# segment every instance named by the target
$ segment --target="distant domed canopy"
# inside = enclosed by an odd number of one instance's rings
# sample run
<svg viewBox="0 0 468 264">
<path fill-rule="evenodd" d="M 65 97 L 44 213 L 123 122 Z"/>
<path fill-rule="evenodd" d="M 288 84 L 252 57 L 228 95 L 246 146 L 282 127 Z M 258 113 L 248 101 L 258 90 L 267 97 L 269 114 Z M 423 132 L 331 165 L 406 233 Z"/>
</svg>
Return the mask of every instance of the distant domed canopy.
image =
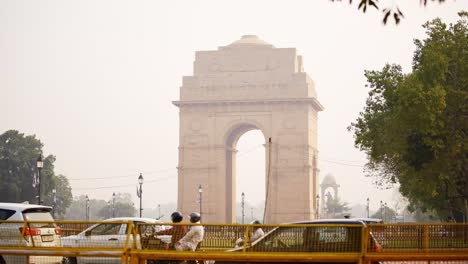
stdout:
<svg viewBox="0 0 468 264">
<path fill-rule="evenodd" d="M 245 35 L 241 37 L 241 39 L 234 42 L 227 46 L 228 47 L 234 48 L 235 47 L 251 47 L 255 46 L 260 47 L 260 46 L 267 47 L 272 47 L 274 46 L 265 41 L 259 38 L 255 35 Z"/>
<path fill-rule="evenodd" d="M 330 174 L 327 174 L 324 178 L 321 184 L 322 185 L 328 185 L 332 186 L 337 185 L 336 180 L 334 176 Z"/>
</svg>

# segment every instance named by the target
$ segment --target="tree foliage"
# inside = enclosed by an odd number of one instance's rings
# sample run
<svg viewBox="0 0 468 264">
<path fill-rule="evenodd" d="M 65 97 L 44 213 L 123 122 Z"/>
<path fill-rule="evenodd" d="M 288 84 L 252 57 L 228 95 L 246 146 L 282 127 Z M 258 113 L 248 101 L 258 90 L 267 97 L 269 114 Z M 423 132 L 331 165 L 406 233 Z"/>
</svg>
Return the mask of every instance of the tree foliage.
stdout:
<svg viewBox="0 0 468 264">
<path fill-rule="evenodd" d="M 137 209 L 135 208 L 131 198 L 131 195 L 127 193 L 116 193 L 115 199 L 111 198 L 97 213 L 99 217 L 103 218 L 120 217 L 131 217 L 136 215 Z"/>
<path fill-rule="evenodd" d="M 70 187 L 68 179 L 63 175 L 58 175 L 54 177 L 53 185 L 56 191 L 55 198 L 53 193 L 46 193 L 44 203 L 48 205 L 52 205 L 54 208 L 54 214 L 55 218 L 62 219 L 64 218 L 67 208 L 71 205 L 72 199 L 72 188 Z"/>
<path fill-rule="evenodd" d="M 466 135 L 468 127 L 468 43 L 467 12 L 461 12 L 459 22 L 448 26 L 438 18 L 423 25 L 428 36 L 426 40 L 415 40 L 416 50 L 413 57 L 413 71 L 405 75 L 399 65 L 387 65 L 380 71 L 365 71 L 370 89 L 364 110 L 349 129 L 354 131 L 355 145 L 368 154 L 367 168 L 370 175 L 375 175 L 380 184 L 400 182 L 400 192 L 409 200 L 411 209 L 433 210 L 443 219 L 450 217 L 461 221 L 468 211 L 468 144 Z"/>
<path fill-rule="evenodd" d="M 7 202 L 23 202 L 38 203 L 38 191 L 37 184 L 38 174 L 36 162 L 38 158 L 42 153 L 43 144 L 33 135 L 27 136 L 15 130 L 10 130 L 0 135 L 0 201 Z M 56 176 L 54 172 L 54 166 L 55 158 L 52 154 L 43 159 L 44 163 L 41 173 L 41 199 L 45 205 L 54 206 L 54 196 L 52 190 L 56 188 L 55 205 L 55 212 L 59 215 L 63 215 L 71 200 L 71 189 L 65 175 Z"/>
<path fill-rule="evenodd" d="M 350 209 L 348 205 L 348 203 L 344 202 L 338 197 L 333 197 L 330 195 L 328 195 L 326 200 L 325 201 L 325 210 L 326 218 L 344 218 L 345 216 L 349 216 L 349 213 Z"/>
<path fill-rule="evenodd" d="M 33 186 L 33 179 L 37 173 L 36 160 L 41 153 L 42 143 L 33 136 L 25 136 L 17 131 L 13 130 L 8 130 L 0 136 L 0 201 L 9 202 L 20 202 L 27 201 L 36 203 L 36 190 Z M 50 165 L 50 158 L 47 157 L 44 162 L 46 168 Z M 44 181 L 50 180 L 50 173 L 44 173 Z"/>
<path fill-rule="evenodd" d="M 402 11 L 399 7 L 398 5 L 394 5 L 390 6 L 386 6 L 385 8 L 382 8 L 382 12 L 383 16 L 382 22 L 385 24 L 387 23 L 389 18 L 393 18 L 394 22 L 398 24 L 404 16 L 403 12 Z M 357 6 L 358 10 L 362 10 L 363 14 L 364 13 L 366 12 L 368 7 L 370 7 L 377 10 L 380 10 L 380 4 L 378 0 L 357 0 Z M 419 0 L 421 4 L 422 4 L 426 7 L 428 0 Z M 444 0 L 430 0 L 433 2 L 437 2 L 441 3 L 446 1 Z M 353 0 L 349 0 L 349 4 L 353 4 Z M 330 0 L 333 1 L 340 1 L 341 3 L 341 0 Z"/>
<path fill-rule="evenodd" d="M 386 223 L 395 222 L 396 220 L 397 212 L 393 209 L 389 207 L 386 205 L 382 206 L 381 205 L 380 209 L 373 214 L 372 213 L 371 218 L 378 218 L 383 220 L 385 224 Z"/>
</svg>

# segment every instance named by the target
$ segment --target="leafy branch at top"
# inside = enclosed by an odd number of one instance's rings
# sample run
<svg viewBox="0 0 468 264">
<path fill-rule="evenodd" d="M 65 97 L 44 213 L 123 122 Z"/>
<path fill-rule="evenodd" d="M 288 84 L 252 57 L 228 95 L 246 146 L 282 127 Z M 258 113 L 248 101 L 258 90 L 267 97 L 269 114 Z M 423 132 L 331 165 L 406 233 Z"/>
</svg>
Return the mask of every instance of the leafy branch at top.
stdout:
<svg viewBox="0 0 468 264">
<path fill-rule="evenodd" d="M 404 18 L 404 14 L 398 6 L 399 5 L 395 5 L 390 7 L 386 7 L 382 9 L 383 17 L 382 22 L 386 25 L 388 21 L 389 18 L 393 18 L 395 22 L 395 24 L 399 24 L 402 18 Z M 364 14 L 367 10 L 367 7 L 374 7 L 375 9 L 380 10 L 378 0 L 359 0 L 358 9 L 363 11 Z M 428 1 L 429 0 L 419 0 L 422 5 L 426 6 Z M 445 2 L 445 0 L 430 0 L 432 1 L 436 1 L 440 3 Z M 341 2 L 341 0 L 329 0 L 333 2 L 337 1 Z M 349 4 L 353 4 L 353 0 L 349 0 Z"/>
</svg>

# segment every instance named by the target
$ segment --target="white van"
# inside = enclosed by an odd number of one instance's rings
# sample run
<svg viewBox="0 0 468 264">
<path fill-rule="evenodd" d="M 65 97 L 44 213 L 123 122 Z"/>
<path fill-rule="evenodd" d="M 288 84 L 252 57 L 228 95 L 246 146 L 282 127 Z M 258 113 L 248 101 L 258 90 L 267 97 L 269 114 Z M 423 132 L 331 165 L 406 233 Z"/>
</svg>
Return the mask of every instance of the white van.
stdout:
<svg viewBox="0 0 468 264">
<path fill-rule="evenodd" d="M 61 229 L 57 227 L 51 214 L 52 207 L 23 203 L 0 203 L 0 247 L 16 247 L 20 246 L 35 247 L 61 247 Z M 0 254 L 0 264 L 25 263 L 31 264 L 60 263 L 62 258 L 59 256 L 20 256 Z M 29 223 L 25 226 L 23 221 L 33 221 L 33 223 Z"/>
</svg>

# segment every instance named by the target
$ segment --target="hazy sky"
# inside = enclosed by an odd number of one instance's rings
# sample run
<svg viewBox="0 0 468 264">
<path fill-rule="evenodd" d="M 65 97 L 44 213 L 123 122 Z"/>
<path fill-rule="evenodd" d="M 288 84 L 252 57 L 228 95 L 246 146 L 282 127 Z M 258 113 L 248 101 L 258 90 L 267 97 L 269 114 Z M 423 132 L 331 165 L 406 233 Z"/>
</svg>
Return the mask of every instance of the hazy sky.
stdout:
<svg viewBox="0 0 468 264">
<path fill-rule="evenodd" d="M 398 27 L 392 23 L 383 27 L 381 13 L 371 9 L 364 15 L 346 2 L 333 2 L 325 0 L 279 1 L 240 0 L 232 1 L 120 1 L 116 0 L 100 1 L 40 1 L 0 0 L 0 134 L 11 128 L 27 134 L 35 134 L 45 145 L 45 154 L 56 154 L 55 172 L 69 177 L 74 195 L 86 194 L 95 199 L 110 199 L 112 192 L 130 192 L 137 203 L 135 188 L 140 171 L 144 177 L 144 208 L 155 208 L 158 204 L 176 200 L 178 149 L 178 109 L 171 102 L 178 99 L 183 75 L 192 75 L 195 50 L 216 50 L 248 34 L 253 34 L 279 48 L 295 47 L 304 59 L 305 70 L 315 82 L 319 100 L 326 109 L 319 114 L 318 134 L 321 180 L 328 173 L 334 174 L 340 186 L 340 197 L 351 204 L 364 203 L 368 196 L 371 200 L 371 208 L 377 208 L 380 200 L 391 202 L 391 191 L 378 190 L 362 172 L 366 156 L 354 147 L 352 134 L 345 129 L 363 108 L 368 91 L 363 74 L 365 69 L 381 69 L 385 63 L 399 63 L 408 73 L 414 49 L 413 39 L 425 37 L 422 23 L 438 16 L 447 22 L 456 22 L 458 10 L 468 10 L 468 0 L 448 1 L 443 4 L 431 3 L 425 8 L 419 5 L 419 0 L 381 1 L 382 6 L 398 3 L 407 16 Z M 264 162 L 263 137 L 258 131 L 245 134 L 238 143 L 238 190 L 245 193 L 249 203 L 258 203 L 264 199 Z"/>
</svg>

